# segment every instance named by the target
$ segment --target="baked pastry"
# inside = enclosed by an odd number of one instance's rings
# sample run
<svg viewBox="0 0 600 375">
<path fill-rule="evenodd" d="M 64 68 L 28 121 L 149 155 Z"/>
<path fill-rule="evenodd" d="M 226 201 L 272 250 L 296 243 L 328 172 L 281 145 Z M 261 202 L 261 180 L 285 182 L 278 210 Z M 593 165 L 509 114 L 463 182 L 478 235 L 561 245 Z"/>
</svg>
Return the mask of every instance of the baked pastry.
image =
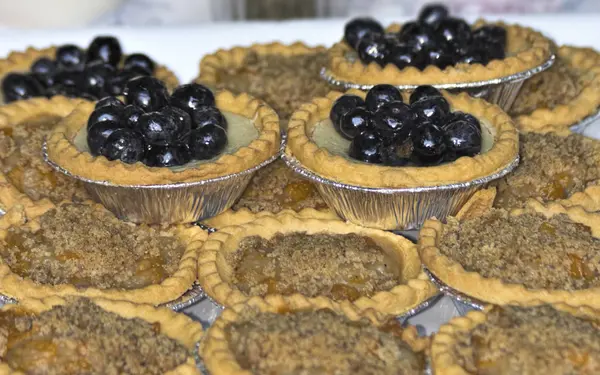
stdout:
<svg viewBox="0 0 600 375">
<path fill-rule="evenodd" d="M 504 306 L 490 306 L 484 311 L 471 311 L 466 316 L 455 318 L 441 328 L 432 340 L 431 353 L 432 371 L 437 375 L 452 375 L 481 374 L 493 375 L 508 374 L 543 374 L 552 375 L 575 374 L 594 374 L 600 372 L 600 332 L 599 327 L 600 311 L 585 307 L 576 308 L 566 304 L 553 305 L 511 304 Z"/>
<path fill-rule="evenodd" d="M 35 215 L 24 213 L 22 206 L 17 206 L 0 218 L 0 294 L 17 299 L 75 295 L 89 297 L 98 297 L 159 305 L 176 299 L 188 290 L 196 279 L 198 251 L 206 237 L 206 233 L 196 226 L 176 226 L 168 228 L 157 228 L 146 226 L 138 226 L 120 221 L 102 206 L 90 202 L 76 203 L 66 201 L 55 206 L 46 207 L 44 211 L 38 209 Z"/>
<path fill-rule="evenodd" d="M 6 305 L 0 309 L 0 374 L 101 374 L 170 374 L 174 375 L 199 374 L 191 352 L 203 334 L 201 325 L 184 315 L 175 313 L 165 308 L 159 308 L 122 301 L 112 301 L 103 299 L 67 298 L 53 297 L 40 300 L 35 299 L 20 301 L 19 305 Z"/>
<path fill-rule="evenodd" d="M 491 303 L 504 304 L 510 301 L 523 302 L 538 300 L 545 302 L 563 302 L 576 305 L 600 306 L 600 301 L 597 297 L 600 290 L 600 240 L 600 216 L 585 211 L 583 207 L 565 207 L 557 203 L 544 205 L 536 200 L 529 200 L 526 209 L 504 210 L 495 208 L 482 216 L 460 220 L 448 217 L 446 225 L 435 219 L 428 220 L 420 231 L 418 247 L 423 263 L 436 278 L 456 290 L 478 300 Z"/>
<path fill-rule="evenodd" d="M 50 99 L 40 98 L 17 102 L 0 106 L 0 189 L 3 193 L 0 197 L 0 209 L 7 211 L 17 204 L 21 204 L 30 207 L 34 201 L 38 201 L 46 198 L 55 203 L 65 200 L 81 201 L 87 199 L 88 195 L 81 183 L 70 179 L 63 175 L 55 172 L 42 158 L 42 147 L 44 139 L 57 122 L 72 112 L 81 101 L 77 99 L 72 99 L 61 96 L 57 96 Z"/>
<path fill-rule="evenodd" d="M 418 337 L 414 327 L 401 328 L 397 320 L 385 318 L 371 311 L 359 312 L 349 304 L 340 304 L 318 300 L 308 300 L 301 296 L 295 295 L 288 297 L 271 296 L 264 299 L 254 298 L 225 310 L 210 328 L 200 346 L 200 354 L 209 372 L 213 375 L 293 373 L 328 374 L 337 373 L 374 374 L 422 374 L 424 369 L 424 351 L 428 345 L 429 339 Z"/>
<path fill-rule="evenodd" d="M 254 296 L 283 295 L 299 294 L 311 299 L 349 301 L 359 310 L 372 309 L 385 313 L 399 315 L 415 307 L 437 294 L 437 290 L 422 272 L 421 265 L 415 246 L 409 241 L 399 236 L 379 230 L 363 228 L 349 223 L 287 212 L 276 215 L 257 215 L 256 219 L 239 226 L 227 226 L 211 234 L 200 252 L 198 268 L 198 279 L 205 292 L 217 302 L 228 307 Z"/>
<path fill-rule="evenodd" d="M 518 128 L 525 131 L 538 131 L 543 128 L 554 127 L 562 129 L 576 124 L 588 116 L 595 114 L 600 109 L 600 55 L 594 49 L 563 46 L 557 49 L 556 61 L 551 68 L 533 77 L 525 82 L 510 112 Z"/>
</svg>

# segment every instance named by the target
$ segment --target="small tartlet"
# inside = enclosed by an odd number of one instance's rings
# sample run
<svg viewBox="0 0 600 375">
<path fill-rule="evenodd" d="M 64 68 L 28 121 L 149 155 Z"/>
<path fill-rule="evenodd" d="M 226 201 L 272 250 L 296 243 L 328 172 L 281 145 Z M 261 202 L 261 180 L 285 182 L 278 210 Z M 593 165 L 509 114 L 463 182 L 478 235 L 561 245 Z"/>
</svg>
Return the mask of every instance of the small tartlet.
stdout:
<svg viewBox="0 0 600 375">
<path fill-rule="evenodd" d="M 384 324 L 387 317 L 372 310 L 360 311 L 354 306 L 350 304 L 341 304 L 322 299 L 308 299 L 300 295 L 293 295 L 288 297 L 278 296 L 268 296 L 264 299 L 255 297 L 224 310 L 206 333 L 200 345 L 200 355 L 203 360 L 208 371 L 213 375 L 246 375 L 250 372 L 242 368 L 229 347 L 225 332 L 227 326 L 239 320 L 241 314 L 246 309 L 251 309 L 261 312 L 268 312 L 282 314 L 290 312 L 309 310 L 329 309 L 336 313 L 344 316 L 353 321 L 367 319 L 376 326 Z M 407 326 L 400 337 L 416 352 L 422 352 L 427 350 L 431 339 L 419 337 L 415 327 Z"/>
<path fill-rule="evenodd" d="M 373 85 L 383 83 L 395 85 L 437 85 L 456 84 L 492 80 L 497 79 L 525 71 L 541 65 L 552 57 L 552 51 L 550 41 L 538 32 L 526 27 L 498 22 L 491 24 L 503 27 L 507 32 L 506 58 L 502 60 L 494 60 L 486 65 L 478 64 L 459 64 L 442 69 L 432 65 L 427 66 L 423 71 L 415 67 L 408 67 L 400 70 L 394 64 L 388 64 L 383 67 L 374 62 L 366 65 L 357 58 L 351 60 L 347 59 L 349 54 L 357 55 L 346 42 L 342 41 L 335 44 L 329 51 L 327 74 L 334 80 L 364 85 Z M 388 31 L 399 31 L 403 25 L 393 24 L 388 27 Z M 488 24 L 482 21 L 478 21 L 475 26 Z"/>
<path fill-rule="evenodd" d="M 280 133 L 278 115 L 263 102 L 244 94 L 236 96 L 228 91 L 220 91 L 215 97 L 217 107 L 222 111 L 227 111 L 241 116 L 252 121 L 259 135 L 247 145 L 236 150 L 230 154 L 222 154 L 216 159 L 205 163 L 179 167 L 175 169 L 148 167 L 142 163 L 128 164 L 118 161 L 110 161 L 102 156 L 96 157 L 88 152 L 79 151 L 75 144 L 75 139 L 80 131 L 86 127 L 89 116 L 94 109 L 93 103 L 82 103 L 68 116 L 59 123 L 47 139 L 47 152 L 49 160 L 73 175 L 89 180 L 104 181 L 117 185 L 155 185 L 194 182 L 216 178 L 240 172 L 255 167 L 278 153 L 280 146 Z"/>
<path fill-rule="evenodd" d="M 468 271 L 459 263 L 442 253 L 438 247 L 442 238 L 445 224 L 434 218 L 426 221 L 419 233 L 418 249 L 424 266 L 437 278 L 445 284 L 458 291 L 483 302 L 502 305 L 511 302 L 526 303 L 537 300 L 547 303 L 566 303 L 577 306 L 588 305 L 595 308 L 600 308 L 600 287 L 596 287 L 571 291 L 552 289 L 537 289 L 527 288 L 523 285 L 514 283 L 507 283 L 498 278 L 487 278 L 476 272 Z M 548 218 L 557 215 L 566 214 L 572 222 L 583 224 L 589 227 L 593 237 L 600 238 L 600 215 L 588 212 L 581 206 L 566 207 L 558 203 L 552 203 L 544 204 L 531 198 L 524 209 L 513 209 L 508 213 L 512 216 L 521 215 L 527 213 L 539 213 Z"/>
<path fill-rule="evenodd" d="M 277 214 L 259 214 L 251 221 L 241 225 L 225 227 L 210 235 L 201 250 L 198 260 L 198 280 L 205 292 L 218 303 L 228 307 L 252 298 L 241 291 L 230 281 L 233 271 L 223 255 L 236 251 L 241 240 L 246 237 L 259 236 L 268 239 L 278 233 L 306 232 L 308 235 L 320 233 L 341 234 L 355 234 L 373 239 L 388 254 L 397 259 L 401 269 L 402 282 L 390 290 L 378 292 L 371 296 L 363 296 L 353 302 L 345 301 L 352 304 L 359 311 L 371 309 L 382 313 L 398 315 L 411 310 L 438 293 L 437 289 L 428 279 L 421 269 L 421 263 L 415 245 L 410 241 L 399 236 L 381 230 L 365 228 L 339 220 L 332 220 L 322 215 L 311 216 L 309 211 L 299 214 L 292 211 L 287 211 Z M 329 297 L 317 296 L 308 300 L 333 301 Z"/>
<path fill-rule="evenodd" d="M 166 308 L 157 308 L 149 305 L 137 304 L 125 301 L 116 301 L 100 298 L 96 298 L 91 301 L 104 310 L 118 315 L 123 318 L 129 319 L 138 318 L 150 323 L 159 323 L 161 333 L 178 342 L 188 349 L 191 353 L 204 335 L 201 324 L 182 314 L 178 314 Z M 49 310 L 56 306 L 66 305 L 68 301 L 61 297 L 55 296 L 41 299 L 28 299 L 21 301 L 17 304 L 10 304 L 3 306 L 1 310 L 16 310 L 39 314 Z M 190 375 L 199 374 L 193 355 L 188 355 L 185 362 L 164 375 Z M 10 369 L 8 365 L 0 360 L 0 375 L 16 375 L 22 373 Z"/>
<path fill-rule="evenodd" d="M 159 284 L 155 284 L 135 289 L 124 289 L 120 288 L 102 289 L 93 287 L 79 288 L 69 284 L 45 285 L 36 283 L 30 279 L 22 277 L 13 272 L 7 264 L 0 257 L 0 294 L 19 300 L 30 298 L 40 299 L 52 296 L 78 296 L 92 298 L 103 298 L 113 300 L 119 300 L 157 305 L 169 302 L 178 298 L 191 288 L 196 279 L 197 271 L 198 252 L 207 237 L 207 233 L 195 225 L 179 225 L 160 229 L 174 235 L 185 248 L 176 271 Z M 0 238 L 5 238 L 10 227 L 25 226 L 34 229 L 39 227 L 39 217 L 46 212 L 63 204 L 71 204 L 72 202 L 65 201 L 57 205 L 47 202 L 42 205 L 36 204 L 27 212 L 22 205 L 17 205 L 0 218 Z M 99 210 L 107 210 L 102 206 L 90 201 L 82 203 Z"/>
<path fill-rule="evenodd" d="M 484 323 L 487 319 L 487 313 L 494 307 L 490 305 L 485 307 L 484 311 L 470 311 L 464 316 L 454 318 L 450 321 L 442 326 L 433 338 L 431 345 L 430 354 L 432 371 L 437 375 L 467 375 L 472 373 L 464 369 L 460 364 L 453 352 L 453 347 L 457 345 L 459 336 L 468 333 L 480 324 Z M 551 304 L 556 309 L 578 317 L 590 318 L 594 320 L 600 319 L 600 311 L 586 306 L 581 306 L 577 307 L 563 303 Z M 532 301 L 527 303 L 510 301 L 511 306 L 528 307 L 543 304 L 543 301 Z"/>
<path fill-rule="evenodd" d="M 462 157 L 453 162 L 431 167 L 391 167 L 354 161 L 347 155 L 337 155 L 322 147 L 318 146 L 312 138 L 312 133 L 319 122 L 329 119 L 329 113 L 336 99 L 345 94 L 353 94 L 364 98 L 366 93 L 356 90 L 350 90 L 345 93 L 332 91 L 325 98 L 316 98 L 310 103 L 301 106 L 293 115 L 289 122 L 287 146 L 285 152 L 286 156 L 297 159 L 302 165 L 318 175 L 338 182 L 362 187 L 385 188 L 398 188 L 431 187 L 469 181 L 494 174 L 506 168 L 514 162 L 518 155 L 518 134 L 511 119 L 498 107 L 483 100 L 473 98 L 464 93 L 457 95 L 442 93 L 454 111 L 459 110 L 473 115 L 489 130 L 494 139 L 490 149 L 473 157 Z"/>
</svg>

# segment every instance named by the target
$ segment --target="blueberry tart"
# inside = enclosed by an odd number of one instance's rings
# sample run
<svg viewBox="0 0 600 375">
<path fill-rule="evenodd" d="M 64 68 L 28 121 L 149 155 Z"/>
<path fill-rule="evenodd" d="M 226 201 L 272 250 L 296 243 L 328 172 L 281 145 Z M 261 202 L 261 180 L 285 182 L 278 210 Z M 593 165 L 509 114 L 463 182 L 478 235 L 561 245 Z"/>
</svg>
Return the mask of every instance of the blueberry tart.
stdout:
<svg viewBox="0 0 600 375">
<path fill-rule="evenodd" d="M 274 374 L 308 373 L 313 374 L 393 374 L 422 375 L 425 367 L 425 352 L 430 340 L 418 337 L 415 327 L 410 326 L 402 327 L 395 318 L 376 314 L 372 310 L 360 312 L 350 305 L 317 300 L 311 301 L 299 295 L 286 297 L 259 299 L 253 298 L 246 302 L 225 310 L 207 332 L 200 345 L 200 354 L 208 371 L 213 375 Z"/>
<path fill-rule="evenodd" d="M 600 215 L 588 212 L 582 206 L 566 207 L 557 203 L 543 204 L 535 200 L 530 200 L 525 208 L 508 211 L 503 209 L 492 209 L 480 216 L 461 220 L 448 216 L 446 225 L 435 219 L 427 220 L 419 234 L 419 250 L 424 266 L 446 285 L 477 300 L 489 303 L 504 304 L 514 301 L 525 302 L 536 300 L 547 302 L 561 302 L 578 305 L 600 306 L 598 295 L 600 288 Z"/>
<path fill-rule="evenodd" d="M 211 234 L 200 252 L 198 268 L 198 279 L 204 291 L 220 304 L 229 307 L 254 297 L 301 295 L 311 300 L 332 301 L 351 303 L 358 310 L 372 309 L 386 314 L 399 315 L 414 308 L 437 294 L 437 290 L 422 273 L 420 259 L 413 243 L 401 237 L 381 230 L 364 228 L 346 222 L 305 214 L 301 215 L 290 212 L 283 212 L 277 215 L 259 215 L 253 220 L 245 224 L 224 227 Z"/>
<path fill-rule="evenodd" d="M 40 49 L 29 48 L 23 52 L 13 52 L 0 62 L 0 102 L 6 103 L 36 97 L 52 97 L 58 95 L 95 101 L 109 95 L 122 95 L 126 84 L 130 79 L 140 76 L 153 76 L 161 80 L 171 89 L 177 86 L 178 81 L 174 74 L 164 66 L 159 65 L 148 56 L 140 53 L 125 54 L 118 39 L 111 36 L 97 36 L 86 49 L 74 45 L 63 45 Z"/>
<path fill-rule="evenodd" d="M 188 290 L 196 279 L 197 259 L 198 251 L 206 237 L 206 233 L 196 226 L 149 227 L 144 225 L 138 226 L 118 220 L 115 216 L 100 205 L 88 201 L 80 203 L 66 201 L 59 204 L 37 208 L 35 215 L 24 211 L 20 205 L 7 212 L 0 220 L 0 294 L 19 300 L 30 298 L 43 298 L 53 296 L 74 296 L 97 297 L 158 305 L 177 299 Z"/>
<path fill-rule="evenodd" d="M 121 301 L 113 301 L 104 299 L 68 298 L 51 298 L 26 300 L 0 308 L 0 331 L 2 339 L 0 343 L 0 373 L 5 374 L 108 374 L 125 373 L 129 374 L 182 375 L 199 374 L 192 353 L 196 343 L 203 335 L 201 324 L 167 309 Z"/>
</svg>

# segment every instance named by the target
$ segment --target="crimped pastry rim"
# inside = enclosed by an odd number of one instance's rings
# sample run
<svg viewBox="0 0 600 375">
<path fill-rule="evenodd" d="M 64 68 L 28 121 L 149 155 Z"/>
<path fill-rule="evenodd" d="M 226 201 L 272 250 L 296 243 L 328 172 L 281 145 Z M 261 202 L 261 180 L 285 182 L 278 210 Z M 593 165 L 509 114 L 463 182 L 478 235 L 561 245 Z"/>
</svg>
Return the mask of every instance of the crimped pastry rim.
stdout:
<svg viewBox="0 0 600 375">
<path fill-rule="evenodd" d="M 229 209 L 216 216 L 203 220 L 202 223 L 212 228 L 218 229 L 224 227 L 242 225 L 253 221 L 258 218 L 271 215 L 289 213 L 308 218 L 319 218 L 335 220 L 340 218 L 332 209 L 318 210 L 311 208 L 304 208 L 299 211 L 285 209 L 277 213 L 273 213 L 266 211 L 253 212 L 247 208 L 244 207 L 237 210 Z"/>
</svg>

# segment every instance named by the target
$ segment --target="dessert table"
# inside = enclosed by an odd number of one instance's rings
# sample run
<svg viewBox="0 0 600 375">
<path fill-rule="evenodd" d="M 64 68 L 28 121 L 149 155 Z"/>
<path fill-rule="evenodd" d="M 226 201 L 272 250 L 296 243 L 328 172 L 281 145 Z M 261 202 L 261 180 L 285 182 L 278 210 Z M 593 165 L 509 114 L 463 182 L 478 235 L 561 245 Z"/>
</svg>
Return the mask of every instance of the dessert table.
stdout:
<svg viewBox="0 0 600 375">
<path fill-rule="evenodd" d="M 201 57 L 220 48 L 230 48 L 234 46 L 268 42 L 276 40 L 287 43 L 299 40 L 311 45 L 321 44 L 328 45 L 340 40 L 345 20 L 339 19 L 327 20 L 274 22 L 211 23 L 190 27 L 158 28 L 103 28 L 48 30 L 26 30 L 0 29 L 0 55 L 4 56 L 11 51 L 24 50 L 26 46 L 43 47 L 53 44 L 73 43 L 83 45 L 87 44 L 97 34 L 111 34 L 119 37 L 126 51 L 143 51 L 159 62 L 166 65 L 175 72 L 181 82 L 188 82 L 198 74 L 198 67 Z M 505 15 L 496 15 L 484 18 L 489 19 L 501 19 L 508 22 L 526 25 L 539 30 L 556 40 L 558 44 L 568 44 L 580 46 L 587 46 L 600 49 L 600 40 L 596 37 L 600 29 L 600 13 L 586 15 L 537 15 L 533 16 Z M 452 317 L 461 314 L 466 306 L 455 302 L 447 297 L 442 297 L 426 309 L 410 319 L 411 323 L 422 325 L 428 333 L 434 332 L 443 323 Z M 195 316 L 205 323 L 210 323 L 221 311 L 210 301 L 206 299 L 184 310 L 185 313 Z M 585 135 L 600 138 L 600 120 L 585 129 Z M 383 20 L 383 24 L 401 20 Z"/>
</svg>

